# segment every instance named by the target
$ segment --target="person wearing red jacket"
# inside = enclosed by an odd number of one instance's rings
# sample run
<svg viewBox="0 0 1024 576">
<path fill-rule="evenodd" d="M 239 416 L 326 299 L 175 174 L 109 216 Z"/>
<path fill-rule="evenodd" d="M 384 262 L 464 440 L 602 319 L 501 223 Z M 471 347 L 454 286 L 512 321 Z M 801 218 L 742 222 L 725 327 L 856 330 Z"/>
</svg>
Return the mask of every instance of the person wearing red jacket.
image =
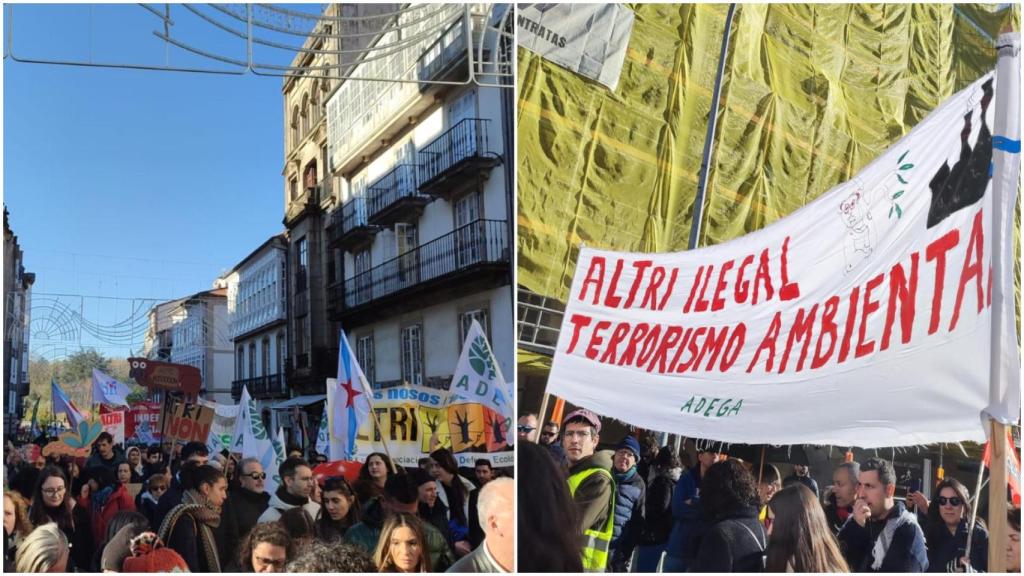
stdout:
<svg viewBox="0 0 1024 576">
<path fill-rule="evenodd" d="M 126 485 L 118 482 L 114 470 L 101 466 L 87 469 L 86 472 L 90 488 L 89 504 L 93 534 L 96 542 L 103 542 L 106 536 L 107 526 L 110 521 L 118 512 L 126 510 L 135 511 L 136 507 Z"/>
</svg>

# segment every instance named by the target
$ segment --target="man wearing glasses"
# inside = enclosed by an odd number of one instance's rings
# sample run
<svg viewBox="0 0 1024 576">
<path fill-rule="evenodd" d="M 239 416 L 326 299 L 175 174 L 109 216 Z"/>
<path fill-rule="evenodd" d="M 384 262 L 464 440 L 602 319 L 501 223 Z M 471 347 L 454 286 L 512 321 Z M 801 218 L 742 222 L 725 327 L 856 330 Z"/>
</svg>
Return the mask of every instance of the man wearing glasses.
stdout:
<svg viewBox="0 0 1024 576">
<path fill-rule="evenodd" d="M 254 458 L 245 458 L 237 466 L 239 485 L 229 490 L 228 497 L 222 508 L 222 521 L 218 529 L 223 531 L 224 550 L 222 555 L 227 558 L 235 558 L 241 536 L 245 535 L 252 526 L 254 526 L 269 506 L 270 496 L 265 490 L 265 480 L 267 476 L 260 462 Z"/>
<path fill-rule="evenodd" d="M 586 572 L 604 572 L 608 566 L 609 551 L 614 525 L 615 484 L 611 473 L 612 459 L 608 451 L 594 452 L 598 445 L 601 423 L 597 414 L 585 409 L 578 409 L 568 414 L 563 421 L 563 445 L 570 468 L 568 482 L 571 493 L 579 511 L 582 526 L 583 566 Z"/>
<path fill-rule="evenodd" d="M 520 441 L 537 442 L 538 419 L 537 414 L 529 413 L 519 417 L 517 428 L 518 440 Z"/>
</svg>

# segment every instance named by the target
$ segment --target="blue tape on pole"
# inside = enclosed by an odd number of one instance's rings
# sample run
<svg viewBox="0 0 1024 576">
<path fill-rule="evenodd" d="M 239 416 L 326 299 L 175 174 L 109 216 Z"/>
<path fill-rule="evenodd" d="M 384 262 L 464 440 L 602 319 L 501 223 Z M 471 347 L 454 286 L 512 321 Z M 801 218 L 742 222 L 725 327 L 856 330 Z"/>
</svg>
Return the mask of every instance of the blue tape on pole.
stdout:
<svg viewBox="0 0 1024 576">
<path fill-rule="evenodd" d="M 993 148 L 1009 153 L 1020 153 L 1021 149 L 1021 140 L 1014 140 L 1000 136 L 993 136 Z"/>
</svg>

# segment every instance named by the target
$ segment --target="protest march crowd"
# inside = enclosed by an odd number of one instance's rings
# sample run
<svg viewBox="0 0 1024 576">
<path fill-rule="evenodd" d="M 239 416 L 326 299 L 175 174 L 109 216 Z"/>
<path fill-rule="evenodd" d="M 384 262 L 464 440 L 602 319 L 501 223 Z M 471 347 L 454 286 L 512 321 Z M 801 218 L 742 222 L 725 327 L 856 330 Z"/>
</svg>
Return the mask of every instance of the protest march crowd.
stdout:
<svg viewBox="0 0 1024 576">
<path fill-rule="evenodd" d="M 289 448 L 287 458 L 279 467 L 280 484 L 273 494 L 264 490 L 267 474 L 259 460 L 224 452 L 211 454 L 204 443 L 132 445 L 125 450 L 106 431 L 94 441 L 89 458 L 50 455 L 27 461 L 10 441 L 5 449 L 4 524 L 4 572 L 506 572 L 512 569 L 514 530 L 512 515 L 513 481 L 483 458 L 471 472 L 460 470 L 451 451 L 442 447 L 419 461 L 417 468 L 396 467 L 385 453 L 369 454 L 352 484 L 345 476 L 315 477 L 312 468 L 328 459 L 312 450 L 307 461 L 298 447 Z M 129 486 L 140 484 L 142 489 L 133 497 Z"/>
<path fill-rule="evenodd" d="M 685 467 L 680 461 L 691 459 L 683 450 L 678 456 L 670 444 L 659 448 L 655 437 L 625 435 L 612 450 L 598 450 L 602 421 L 593 411 L 578 408 L 558 422 L 548 421 L 540 429 L 537 414 L 523 414 L 518 420 L 518 473 L 528 481 L 520 482 L 518 498 L 519 551 L 517 568 L 523 572 L 986 572 L 988 560 L 988 533 L 981 517 L 973 525 L 969 490 L 955 478 L 940 479 L 928 500 L 920 490 L 910 493 L 906 503 L 895 498 L 897 478 L 891 462 L 880 458 L 843 462 L 832 472 L 833 485 L 822 492 L 806 466 L 794 465 L 794 474 L 783 479 L 777 466 L 750 463 L 722 454 L 717 444 L 698 444 L 696 461 Z M 997 545 L 1006 550 L 1006 571 L 1020 573 L 1020 508 L 1008 507 L 1008 540 Z"/>
</svg>

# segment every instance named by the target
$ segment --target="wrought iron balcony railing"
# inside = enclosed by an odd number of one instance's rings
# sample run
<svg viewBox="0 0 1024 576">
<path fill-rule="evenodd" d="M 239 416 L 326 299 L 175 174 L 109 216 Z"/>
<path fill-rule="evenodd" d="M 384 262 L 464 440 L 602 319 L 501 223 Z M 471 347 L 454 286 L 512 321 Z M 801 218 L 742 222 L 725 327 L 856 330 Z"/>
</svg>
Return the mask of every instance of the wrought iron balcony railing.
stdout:
<svg viewBox="0 0 1024 576">
<path fill-rule="evenodd" d="M 444 178 L 448 172 L 460 169 L 476 160 L 485 160 L 489 166 L 497 162 L 497 158 L 489 149 L 487 135 L 488 119 L 468 118 L 457 123 L 418 152 L 420 190 L 427 192 L 435 182 Z"/>
<path fill-rule="evenodd" d="M 419 193 L 417 184 L 417 166 L 413 164 L 400 164 L 368 187 L 367 192 L 367 199 L 369 219 L 372 221 L 380 217 L 381 213 L 394 207 L 403 200 L 409 200 L 421 205 L 430 199 L 427 196 Z"/>
</svg>

